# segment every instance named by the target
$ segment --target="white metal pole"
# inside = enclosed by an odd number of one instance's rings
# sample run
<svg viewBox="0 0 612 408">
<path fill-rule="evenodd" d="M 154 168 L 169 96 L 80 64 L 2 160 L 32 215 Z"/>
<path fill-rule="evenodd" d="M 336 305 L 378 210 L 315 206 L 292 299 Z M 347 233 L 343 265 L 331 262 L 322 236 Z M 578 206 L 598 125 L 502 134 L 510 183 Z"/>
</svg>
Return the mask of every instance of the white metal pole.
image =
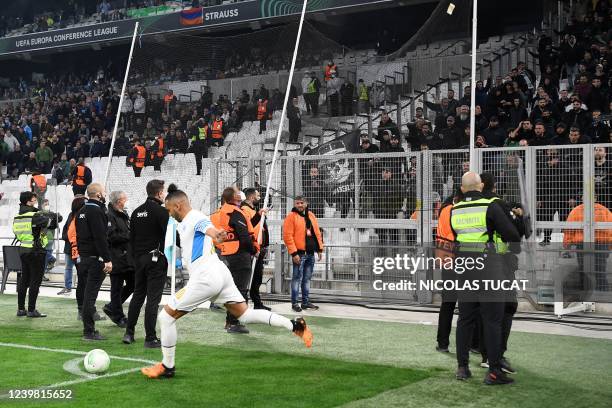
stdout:
<svg viewBox="0 0 612 408">
<path fill-rule="evenodd" d="M 271 184 L 279 148 L 281 135 L 283 128 L 289 97 L 290 89 L 292 84 L 299 47 L 308 0 L 304 0 L 297 35 L 290 71 L 285 94 L 283 108 L 278 129 L 273 156 L 266 186 L 266 191 L 263 206 L 264 209 L 268 207 Z M 257 242 L 260 245 L 262 241 L 263 229 L 266 216 L 263 213 L 260 222 Z M 257 257 L 254 257 L 251 269 L 251 276 L 249 282 L 249 290 L 251 285 L 255 266 L 257 261 Z"/>
<path fill-rule="evenodd" d="M 127 82 L 130 69 L 135 42 L 138 30 L 139 23 L 140 22 L 136 21 L 133 34 L 129 56 L 125 73 L 121 92 L 120 97 L 119 105 L 117 109 L 114 127 L 113 130 L 108 160 L 105 173 L 104 182 L 104 186 L 106 190 L 108 186 L 108 181 L 113 154 L 114 146 L 121 113 L 121 108 L 123 104 L 124 96 L 126 89 Z"/>
<path fill-rule="evenodd" d="M 470 87 L 471 87 L 470 110 L 470 147 L 469 151 L 470 155 L 470 171 L 477 172 L 476 154 L 475 145 L 476 140 L 475 117 L 475 107 L 476 85 L 476 69 L 477 47 L 477 8 L 478 0 L 473 0 L 472 36 L 471 75 L 471 82 Z"/>
</svg>

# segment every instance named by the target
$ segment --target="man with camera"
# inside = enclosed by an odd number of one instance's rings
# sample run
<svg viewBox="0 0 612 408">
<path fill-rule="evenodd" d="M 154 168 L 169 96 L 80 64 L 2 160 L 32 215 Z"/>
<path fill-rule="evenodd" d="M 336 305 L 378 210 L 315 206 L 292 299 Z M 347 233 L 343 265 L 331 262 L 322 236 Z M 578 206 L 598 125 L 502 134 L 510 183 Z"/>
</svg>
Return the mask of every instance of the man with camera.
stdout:
<svg viewBox="0 0 612 408">
<path fill-rule="evenodd" d="M 134 293 L 129 306 L 126 331 L 122 342 L 129 345 L 135 342 L 134 336 L 135 328 L 145 297 L 147 300 L 145 311 L 145 348 L 158 348 L 162 345 L 156 335 L 156 324 L 158 309 L 167 275 L 168 262 L 163 252 L 166 232 L 169 218 L 168 211 L 162 207 L 165 198 L 164 181 L 154 179 L 147 183 L 146 190 L 148 197 L 144 203 L 133 211 L 130 221 L 130 244 L 135 267 L 135 276 Z"/>
<path fill-rule="evenodd" d="M 52 221 L 50 217 L 39 211 L 36 207 L 38 200 L 36 193 L 28 191 L 20 193 L 20 205 L 19 214 L 13 219 L 13 229 L 20 248 L 20 257 L 22 266 L 21 274 L 17 283 L 18 305 L 17 317 L 25 316 L 33 318 L 47 317 L 36 309 L 36 303 L 41 283 L 44 275 L 47 239 L 47 231 Z M 26 312 L 25 299 L 29 288 L 28 308 Z"/>
</svg>

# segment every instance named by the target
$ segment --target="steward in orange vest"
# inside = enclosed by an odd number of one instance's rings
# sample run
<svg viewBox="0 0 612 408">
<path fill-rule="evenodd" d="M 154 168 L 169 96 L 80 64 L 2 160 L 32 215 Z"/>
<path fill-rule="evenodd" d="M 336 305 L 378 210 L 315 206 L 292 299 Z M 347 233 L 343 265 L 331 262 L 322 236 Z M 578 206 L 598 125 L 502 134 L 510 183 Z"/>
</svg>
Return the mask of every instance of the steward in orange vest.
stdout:
<svg viewBox="0 0 612 408">
<path fill-rule="evenodd" d="M 130 154 L 128 161 L 132 164 L 135 177 L 140 177 L 142 169 L 145 165 L 146 155 L 146 148 L 140 144 L 140 140 L 135 140 L 135 145 Z"/>
<path fill-rule="evenodd" d="M 77 165 L 72 172 L 72 189 L 74 195 L 84 195 L 86 191 L 87 186 L 92 183 L 92 177 L 91 170 L 84 164 L 83 159 L 79 159 L 79 161 Z"/>
<path fill-rule="evenodd" d="M 222 192 L 222 207 L 210 217 L 213 224 L 216 228 L 225 230 L 227 234 L 226 240 L 220 243 L 215 241 L 215 245 L 227 264 L 237 288 L 243 296 L 247 300 L 251 279 L 251 257 L 259 252 L 259 248 L 255 240 L 255 233 L 249 217 L 239 208 L 241 200 L 240 193 L 236 188 L 228 187 Z M 248 333 L 247 329 L 239 323 L 239 321 L 228 312 L 226 318 L 226 328 L 228 332 L 241 333 Z"/>
<path fill-rule="evenodd" d="M 31 191 L 37 195 L 38 207 L 41 208 L 45 197 L 47 186 L 47 181 L 46 177 L 38 172 L 33 172 L 30 183 Z"/>
<path fill-rule="evenodd" d="M 166 148 L 165 141 L 161 135 L 158 135 L 151 149 L 150 159 L 154 166 L 154 170 L 161 171 L 161 165 L 164 159 L 166 152 Z"/>
<path fill-rule="evenodd" d="M 223 146 L 224 138 L 224 122 L 220 115 L 215 115 L 212 124 L 212 132 L 211 145 L 218 146 Z"/>
<path fill-rule="evenodd" d="M 257 118 L 260 122 L 260 129 L 259 134 L 266 130 L 266 122 L 268 117 L 267 110 L 268 99 L 265 100 L 259 99 L 258 103 L 257 114 Z"/>
</svg>

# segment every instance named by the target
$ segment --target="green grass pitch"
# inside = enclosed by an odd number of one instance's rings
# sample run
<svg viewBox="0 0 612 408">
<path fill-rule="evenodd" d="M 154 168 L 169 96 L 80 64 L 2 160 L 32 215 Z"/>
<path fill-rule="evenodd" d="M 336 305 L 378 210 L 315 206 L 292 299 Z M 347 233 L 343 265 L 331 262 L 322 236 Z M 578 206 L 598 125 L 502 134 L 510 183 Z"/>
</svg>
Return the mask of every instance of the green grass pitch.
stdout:
<svg viewBox="0 0 612 408">
<path fill-rule="evenodd" d="M 160 359 L 160 351 L 142 348 L 143 332 L 137 331 L 137 344 L 126 346 L 121 343 L 122 330 L 105 321 L 98 324 L 98 328 L 109 340 L 88 344 L 80 339 L 81 327 L 76 318 L 76 306 L 73 300 L 41 298 L 38 308 L 50 315 L 44 319 L 15 318 L 15 296 L 3 294 L 0 298 L 0 344 L 0 381 L 0 406 L 31 407 L 142 407 L 153 406 L 176 407 L 420 407 L 612 407 L 612 341 L 564 336 L 512 333 L 509 356 L 519 372 L 514 385 L 502 387 L 487 387 L 482 384 L 483 370 L 472 364 L 475 377 L 465 384 L 454 379 L 455 357 L 434 352 L 435 327 L 419 325 L 332 318 L 308 318 L 316 339 L 310 351 L 295 337 L 282 330 L 253 325 L 249 336 L 231 335 L 222 331 L 224 314 L 208 311 L 198 311 L 178 321 L 177 377 L 171 380 L 149 381 L 138 372 L 138 368 Z M 111 367 L 104 377 L 88 379 L 74 372 L 75 361 L 92 348 L 102 348 L 112 356 Z M 57 389 L 72 389 L 72 400 L 11 400 L 6 397 L 10 389 L 33 389 L 63 383 L 69 384 Z M 7 344 L 32 346 L 51 350 L 19 348 Z M 65 370 L 72 360 L 73 372 Z M 75 369 L 84 371 L 81 364 Z"/>
</svg>

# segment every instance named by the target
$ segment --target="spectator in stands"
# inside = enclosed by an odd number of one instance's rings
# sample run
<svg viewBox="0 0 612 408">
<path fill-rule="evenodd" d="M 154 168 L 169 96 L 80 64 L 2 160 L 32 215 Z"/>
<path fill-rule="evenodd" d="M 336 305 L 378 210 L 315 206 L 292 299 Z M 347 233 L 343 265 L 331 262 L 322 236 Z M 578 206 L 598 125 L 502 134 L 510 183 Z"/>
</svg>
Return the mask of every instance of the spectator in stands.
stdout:
<svg viewBox="0 0 612 408">
<path fill-rule="evenodd" d="M 301 125 L 302 127 L 301 118 L 301 113 L 300 109 L 298 105 L 298 101 L 297 97 L 292 100 L 290 105 L 287 108 L 287 117 L 289 121 L 289 142 L 296 143 L 298 142 L 298 138 L 301 131 Z"/>
<path fill-rule="evenodd" d="M 583 56 L 584 54 L 584 50 L 577 42 L 575 35 L 566 35 L 560 47 L 560 61 L 563 65 L 567 74 L 570 89 L 574 87 L 576 77 L 578 70 L 578 64 Z"/>
<path fill-rule="evenodd" d="M 482 135 L 484 138 L 487 146 L 502 147 L 506 138 L 506 131 L 499 126 L 499 121 L 497 116 L 492 116 L 489 121 L 489 127 L 482 132 Z"/>
<path fill-rule="evenodd" d="M 338 76 L 338 69 L 336 64 L 335 64 L 331 59 L 325 67 L 324 72 L 324 79 L 327 84 L 331 79 L 332 79 L 334 75 Z"/>
<path fill-rule="evenodd" d="M 607 160 L 607 153 L 605 147 L 596 147 L 594 154 L 594 189 L 596 194 L 599 198 L 599 202 L 607 208 L 612 209 L 612 162 Z"/>
<path fill-rule="evenodd" d="M 404 193 L 401 182 L 400 174 L 395 174 L 391 168 L 384 168 L 381 173 L 381 177 L 377 183 L 376 190 L 377 196 L 381 198 L 377 205 L 373 208 L 376 218 L 387 219 L 396 219 L 400 218 L 399 213 L 401 213 L 404 199 Z M 386 244 L 397 245 L 399 242 L 399 232 L 397 229 L 381 228 L 377 228 L 376 232 L 378 236 L 380 244 Z"/>
<path fill-rule="evenodd" d="M 36 156 L 34 152 L 30 152 L 29 156 L 24 165 L 25 171 L 32 173 L 33 172 L 38 170 L 39 168 L 38 164 L 36 160 Z"/>
<path fill-rule="evenodd" d="M 338 77 L 336 73 L 332 73 L 330 78 L 327 82 L 327 94 L 330 116 L 335 117 L 339 115 L 340 92 L 343 81 Z"/>
<path fill-rule="evenodd" d="M 560 221 L 566 219 L 570 209 L 570 199 L 572 195 L 567 185 L 570 169 L 567 164 L 562 162 L 558 149 L 547 149 L 544 157 L 538 157 L 537 162 L 536 184 L 537 218 L 543 221 L 553 221 L 555 213 L 558 212 Z M 544 245 L 550 243 L 552 229 L 544 229 L 544 238 L 541 244 Z"/>
<path fill-rule="evenodd" d="M 608 106 L 608 96 L 602 88 L 602 82 L 600 78 L 594 77 L 591 81 L 592 85 L 589 92 L 583 98 L 586 105 L 591 112 L 597 109 L 601 112 L 607 112 Z"/>
<path fill-rule="evenodd" d="M 456 121 L 454 116 L 449 115 L 447 118 L 447 123 L 446 127 L 440 130 L 438 136 L 441 141 L 441 149 L 455 149 L 459 147 L 463 136 L 464 130 L 456 126 L 455 123 Z"/>
<path fill-rule="evenodd" d="M 546 128 L 543 122 L 539 121 L 535 123 L 534 134 L 534 138 L 528 142 L 530 146 L 544 146 L 552 144 L 552 136 Z"/>
<path fill-rule="evenodd" d="M 133 110 L 134 112 L 133 102 L 129 93 L 127 91 L 124 96 L 123 103 L 121 107 L 121 114 L 123 122 L 123 128 L 127 131 L 131 130 L 133 122 Z"/>
<path fill-rule="evenodd" d="M 442 98 L 439 103 L 433 103 L 428 101 L 424 101 L 425 105 L 430 109 L 437 113 L 434 122 L 435 128 L 440 130 L 446 126 L 446 118 L 450 115 L 455 115 L 456 113 L 453 109 L 449 104 L 449 100 L 446 98 Z"/>
<path fill-rule="evenodd" d="M 308 201 L 308 209 L 313 212 L 317 218 L 323 218 L 325 214 L 324 210 L 330 196 L 324 179 L 320 174 L 318 163 L 312 162 L 309 167 L 308 172 L 304 178 L 304 183 L 303 187 L 304 195 Z"/>
<path fill-rule="evenodd" d="M 377 136 L 375 138 L 381 142 L 381 149 L 383 148 L 383 144 L 387 144 L 384 148 L 388 148 L 388 144 L 390 138 L 383 142 L 384 138 L 385 131 L 389 131 L 391 136 L 393 135 L 399 138 L 400 134 L 399 129 L 396 123 L 392 120 L 387 112 L 383 111 L 381 114 L 381 118 L 377 128 L 378 132 Z"/>
<path fill-rule="evenodd" d="M 602 111 L 598 108 L 594 108 L 592 111 L 592 121 L 590 127 L 586 130 L 585 135 L 591 139 L 593 143 L 608 143 L 609 141 L 610 128 L 601 118 Z"/>
<path fill-rule="evenodd" d="M 145 122 L 146 102 L 145 98 L 143 96 L 141 91 L 138 91 L 134 100 L 133 106 L 134 110 L 134 115 L 136 120 L 140 119 L 143 123 Z M 167 92 L 172 92 L 172 89 Z"/>
<path fill-rule="evenodd" d="M 582 134 L 581 129 L 575 126 L 571 126 L 570 129 L 569 135 L 565 144 L 570 145 L 574 145 L 587 144 L 591 143 L 591 139 L 587 136 Z"/>
<path fill-rule="evenodd" d="M 7 147 L 9 153 L 15 150 L 17 146 L 20 146 L 20 142 L 11 132 L 7 130 L 4 134 L 4 142 L 6 143 Z"/>
<path fill-rule="evenodd" d="M 342 110 L 341 111 L 342 116 L 353 116 L 353 99 L 355 90 L 355 86 L 346 78 L 343 84 L 342 84 L 340 89 L 341 101 Z"/>
<path fill-rule="evenodd" d="M 382 164 L 383 168 L 388 168 L 391 172 L 399 177 L 402 173 L 402 165 L 405 161 L 405 157 L 393 157 L 391 158 L 387 158 L 381 159 Z M 389 149 L 381 152 L 386 153 L 400 153 L 405 151 L 401 145 L 400 140 L 397 136 L 392 136 L 390 140 L 390 144 Z"/>
<path fill-rule="evenodd" d="M 39 146 L 36 150 L 36 158 L 37 164 L 40 170 L 44 173 L 49 173 L 52 167 L 53 157 L 53 151 L 47 146 L 45 140 L 41 141 Z"/>
<path fill-rule="evenodd" d="M 111 9 L 111 4 L 106 0 L 102 0 L 98 7 L 98 10 L 100 14 L 101 21 L 104 22 L 108 21 Z"/>
<path fill-rule="evenodd" d="M 25 163 L 25 157 L 22 152 L 20 145 L 16 145 L 14 151 L 8 153 L 6 157 L 7 169 L 7 174 L 9 178 L 17 178 L 19 174 L 24 171 Z"/>
<path fill-rule="evenodd" d="M 460 129 L 469 128 L 470 124 L 470 118 L 469 109 L 470 111 L 469 105 L 462 104 L 458 109 L 458 112 L 455 119 L 455 126 Z"/>
</svg>

